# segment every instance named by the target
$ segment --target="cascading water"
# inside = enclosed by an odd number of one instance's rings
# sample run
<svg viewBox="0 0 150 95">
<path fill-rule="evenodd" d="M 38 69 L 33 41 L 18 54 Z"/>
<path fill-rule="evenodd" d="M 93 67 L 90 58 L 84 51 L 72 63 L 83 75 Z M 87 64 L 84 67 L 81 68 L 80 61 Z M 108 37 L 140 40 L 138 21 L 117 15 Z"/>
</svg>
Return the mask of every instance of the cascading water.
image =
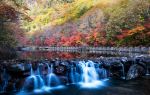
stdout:
<svg viewBox="0 0 150 95">
<path fill-rule="evenodd" d="M 51 69 L 47 63 L 48 69 L 47 82 L 47 86 L 49 87 L 56 86 L 60 85 L 60 81 L 58 77 L 52 72 L 54 72 L 53 67 L 53 65 L 51 65 Z"/>
<path fill-rule="evenodd" d="M 6 70 L 5 68 L 2 75 L 3 79 L 3 83 L 1 85 L 1 89 L 3 90 L 0 90 L 4 92 L 6 89 L 8 82 L 9 78 L 10 78 L 8 74 L 7 75 Z"/>
<path fill-rule="evenodd" d="M 36 75 L 35 72 L 34 73 L 33 69 L 31 64 L 30 75 L 30 76 L 26 78 L 23 89 L 24 90 L 29 89 L 27 88 L 31 86 L 32 83 L 33 85 L 32 84 L 32 89 L 36 90 L 34 89 L 39 89 L 43 87 L 45 85 L 44 81 L 41 76 L 39 72 L 40 72 L 38 67 L 38 71 L 37 69 L 38 73 Z M 30 87 L 30 89 L 31 89 L 31 88 Z"/>
<path fill-rule="evenodd" d="M 132 79 L 137 77 L 141 75 L 138 75 L 138 70 L 145 70 L 142 67 L 137 64 L 136 60 L 131 60 L 131 61 L 125 58 L 119 59 L 118 58 L 111 60 L 113 59 L 106 59 L 102 58 L 104 59 L 100 59 L 93 61 L 81 61 L 77 60 L 69 61 L 63 60 L 62 62 L 61 60 L 57 61 L 43 61 L 40 63 L 35 64 L 36 62 L 31 65 L 25 63 L 20 65 L 13 65 L 8 68 L 6 68 L 6 70 L 1 69 L 2 73 L 0 75 L 0 92 L 1 90 L 3 94 L 4 93 L 10 90 L 16 92 L 14 91 L 18 92 L 19 91 L 21 86 L 22 80 L 20 82 L 20 79 L 24 79 L 27 75 L 29 75 L 25 80 L 23 87 L 21 91 L 21 92 L 26 93 L 39 93 L 48 92 L 48 93 L 54 90 L 55 89 L 61 89 L 65 87 L 72 87 L 76 86 L 82 88 L 99 88 L 99 86 L 105 86 L 105 81 L 107 81 L 109 76 L 110 77 L 115 77 L 125 79 L 125 75 L 131 77 L 127 79 Z M 17 76 L 13 76 L 17 71 L 18 73 L 19 77 Z M 149 68 L 147 65 L 147 74 L 149 74 Z M 63 86 L 67 84 L 71 86 Z M 130 67 L 127 73 L 128 67 Z M 15 68 L 18 68 L 16 72 Z M 128 72 L 129 72 L 130 75 L 128 75 Z M 73 84 L 73 86 L 71 85 L 69 84 Z M 10 79 L 15 78 L 12 80 Z M 134 64 L 131 63 L 134 62 Z"/>
<path fill-rule="evenodd" d="M 103 79 L 108 77 L 107 72 L 107 70 L 103 68 L 102 68 L 98 71 L 100 71 L 100 77 L 101 75 L 100 79 Z"/>
<path fill-rule="evenodd" d="M 123 62 L 126 62 L 127 60 L 126 56 L 125 58 L 124 56 L 121 60 L 123 61 L 121 62 L 120 61 L 120 63 L 122 67 L 122 79 L 126 79 L 125 72 L 124 64 L 122 63 Z"/>
<path fill-rule="evenodd" d="M 146 68 L 146 75 L 149 76 L 150 74 L 148 66 Z"/>
<path fill-rule="evenodd" d="M 52 64 L 50 68 L 49 65 L 50 64 L 46 64 L 48 68 L 48 71 L 46 76 L 45 77 L 42 73 L 41 65 L 38 66 L 36 72 L 35 70 L 35 73 L 33 69 L 31 64 L 30 75 L 30 76 L 26 78 L 23 89 L 23 91 L 28 89 L 35 90 L 33 91 L 38 92 L 42 90 L 49 90 L 52 88 L 50 87 L 55 87 L 59 85 L 60 85 L 60 81 L 58 77 L 53 73 L 53 66 Z M 31 85 L 31 89 L 30 87 Z"/>
<path fill-rule="evenodd" d="M 95 63 L 91 61 L 85 62 L 86 61 L 81 61 L 80 60 L 79 65 L 81 68 L 82 73 L 81 76 L 81 82 L 80 82 L 83 87 L 96 87 L 102 84 L 102 81 L 98 80 L 101 79 L 98 77 L 103 77 L 103 76 L 99 76 L 98 72 L 96 70 Z M 107 75 L 104 75 L 104 77 L 105 76 Z M 104 73 L 106 74 L 106 72 Z"/>
<path fill-rule="evenodd" d="M 124 64 L 122 63 L 120 63 L 122 67 L 122 79 L 123 79 L 127 78 L 125 77 L 125 73 Z"/>
<path fill-rule="evenodd" d="M 77 67 L 76 67 L 72 65 L 70 69 L 69 77 L 70 79 L 70 83 L 75 84 L 79 82 L 80 80 L 80 75 L 78 71 L 77 73 Z"/>
<path fill-rule="evenodd" d="M 99 64 L 97 64 L 92 61 L 86 61 L 88 62 L 83 61 L 79 61 L 79 63 L 75 65 L 71 65 L 69 69 L 70 69 L 68 73 L 69 76 L 66 77 L 71 81 L 66 83 L 73 84 L 78 84 L 82 86 L 80 87 L 87 87 L 89 88 L 94 87 L 94 88 L 103 84 L 102 80 L 101 79 L 107 78 L 107 73 L 106 69 L 102 68 L 99 67 Z M 37 68 L 37 70 L 33 70 L 32 64 L 31 67 L 30 72 L 30 76 L 26 78 L 23 89 L 23 91 L 33 91 L 38 93 L 42 91 L 49 91 L 54 88 L 62 86 L 61 85 L 61 81 L 59 77 L 54 73 L 54 65 L 56 64 L 50 64 L 47 63 L 43 64 L 39 64 Z M 46 70 L 46 69 L 42 69 L 44 65 L 45 67 L 46 65 L 47 69 L 47 75 L 43 74 L 43 70 Z"/>
<path fill-rule="evenodd" d="M 94 63 L 91 61 L 86 62 L 82 61 L 84 62 L 79 62 L 80 65 L 83 72 L 81 81 L 84 83 L 89 83 L 94 81 L 98 81 L 98 75 L 95 69 Z"/>
</svg>

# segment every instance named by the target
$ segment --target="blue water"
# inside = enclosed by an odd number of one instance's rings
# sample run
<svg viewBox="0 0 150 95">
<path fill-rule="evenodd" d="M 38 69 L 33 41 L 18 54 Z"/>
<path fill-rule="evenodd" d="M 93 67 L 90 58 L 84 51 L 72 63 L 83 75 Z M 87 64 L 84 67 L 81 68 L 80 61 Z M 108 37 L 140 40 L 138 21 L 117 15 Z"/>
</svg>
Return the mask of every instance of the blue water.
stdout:
<svg viewBox="0 0 150 95">
<path fill-rule="evenodd" d="M 112 79 L 107 79 L 102 82 L 103 84 L 98 86 L 97 88 L 91 88 L 83 87 L 80 85 L 71 84 L 69 85 L 64 86 L 60 86 L 52 88 L 47 91 L 28 92 L 21 92 L 16 94 L 19 95 L 149 95 L 150 91 L 150 77 L 142 77 L 144 78 L 133 80 L 127 81 Z"/>
</svg>

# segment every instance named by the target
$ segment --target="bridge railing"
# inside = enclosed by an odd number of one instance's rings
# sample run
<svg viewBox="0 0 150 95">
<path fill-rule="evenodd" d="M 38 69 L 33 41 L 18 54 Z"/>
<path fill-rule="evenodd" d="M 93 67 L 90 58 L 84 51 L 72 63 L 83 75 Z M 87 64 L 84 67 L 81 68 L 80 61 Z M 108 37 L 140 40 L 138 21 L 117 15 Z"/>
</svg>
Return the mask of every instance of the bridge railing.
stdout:
<svg viewBox="0 0 150 95">
<path fill-rule="evenodd" d="M 150 53 L 150 47 L 37 47 L 35 48 L 34 46 L 34 49 L 31 48 L 33 47 L 30 47 L 32 50 L 36 50 L 51 51 L 55 51 L 70 52 L 90 52 L 95 53 L 101 51 L 107 51 L 122 52 L 128 52 L 143 53 Z"/>
</svg>

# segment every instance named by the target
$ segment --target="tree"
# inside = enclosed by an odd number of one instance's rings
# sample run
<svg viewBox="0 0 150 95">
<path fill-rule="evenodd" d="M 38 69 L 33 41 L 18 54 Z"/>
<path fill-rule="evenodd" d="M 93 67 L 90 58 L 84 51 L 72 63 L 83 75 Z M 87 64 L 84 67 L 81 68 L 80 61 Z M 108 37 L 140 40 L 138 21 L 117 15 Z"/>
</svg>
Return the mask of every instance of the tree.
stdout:
<svg viewBox="0 0 150 95">
<path fill-rule="evenodd" d="M 106 8 L 105 13 L 107 18 L 106 25 L 105 30 L 106 28 L 107 34 L 107 38 L 110 39 L 115 39 L 115 35 L 116 35 L 122 32 L 122 29 L 131 29 L 138 25 L 139 24 L 143 23 L 147 18 L 150 14 L 149 15 L 150 11 L 149 5 L 150 7 L 148 0 L 122 0 L 122 2 L 115 6 L 108 8 Z"/>
<path fill-rule="evenodd" d="M 8 5 L 4 4 L 0 4 L 0 27 L 1 25 L 0 30 L 1 30 L 0 35 L 0 46 L 5 46 L 6 45 L 10 46 L 14 46 L 15 44 L 14 38 L 12 37 L 12 33 L 8 28 L 7 30 L 6 24 L 10 23 L 11 22 L 15 22 L 16 21 L 18 17 L 17 18 L 17 13 L 14 8 Z"/>
</svg>

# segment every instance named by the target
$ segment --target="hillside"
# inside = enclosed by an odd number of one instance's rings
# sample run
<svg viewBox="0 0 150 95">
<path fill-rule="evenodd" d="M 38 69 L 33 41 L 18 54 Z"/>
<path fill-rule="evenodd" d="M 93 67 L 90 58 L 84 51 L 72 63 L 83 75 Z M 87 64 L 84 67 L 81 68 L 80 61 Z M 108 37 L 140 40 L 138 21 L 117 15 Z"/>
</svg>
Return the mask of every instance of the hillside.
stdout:
<svg viewBox="0 0 150 95">
<path fill-rule="evenodd" d="M 104 45 L 115 46 L 137 46 L 141 45 L 145 46 L 149 46 L 150 40 L 150 30 L 149 32 L 150 25 L 149 20 L 150 22 L 150 0 L 87 0 L 31 0 L 2 0 L 6 3 L 14 7 L 18 11 L 24 14 L 19 17 L 26 19 L 20 20 L 21 29 L 22 27 L 26 32 L 26 38 L 23 45 L 30 45 L 59 46 L 100 46 Z"/>
</svg>

